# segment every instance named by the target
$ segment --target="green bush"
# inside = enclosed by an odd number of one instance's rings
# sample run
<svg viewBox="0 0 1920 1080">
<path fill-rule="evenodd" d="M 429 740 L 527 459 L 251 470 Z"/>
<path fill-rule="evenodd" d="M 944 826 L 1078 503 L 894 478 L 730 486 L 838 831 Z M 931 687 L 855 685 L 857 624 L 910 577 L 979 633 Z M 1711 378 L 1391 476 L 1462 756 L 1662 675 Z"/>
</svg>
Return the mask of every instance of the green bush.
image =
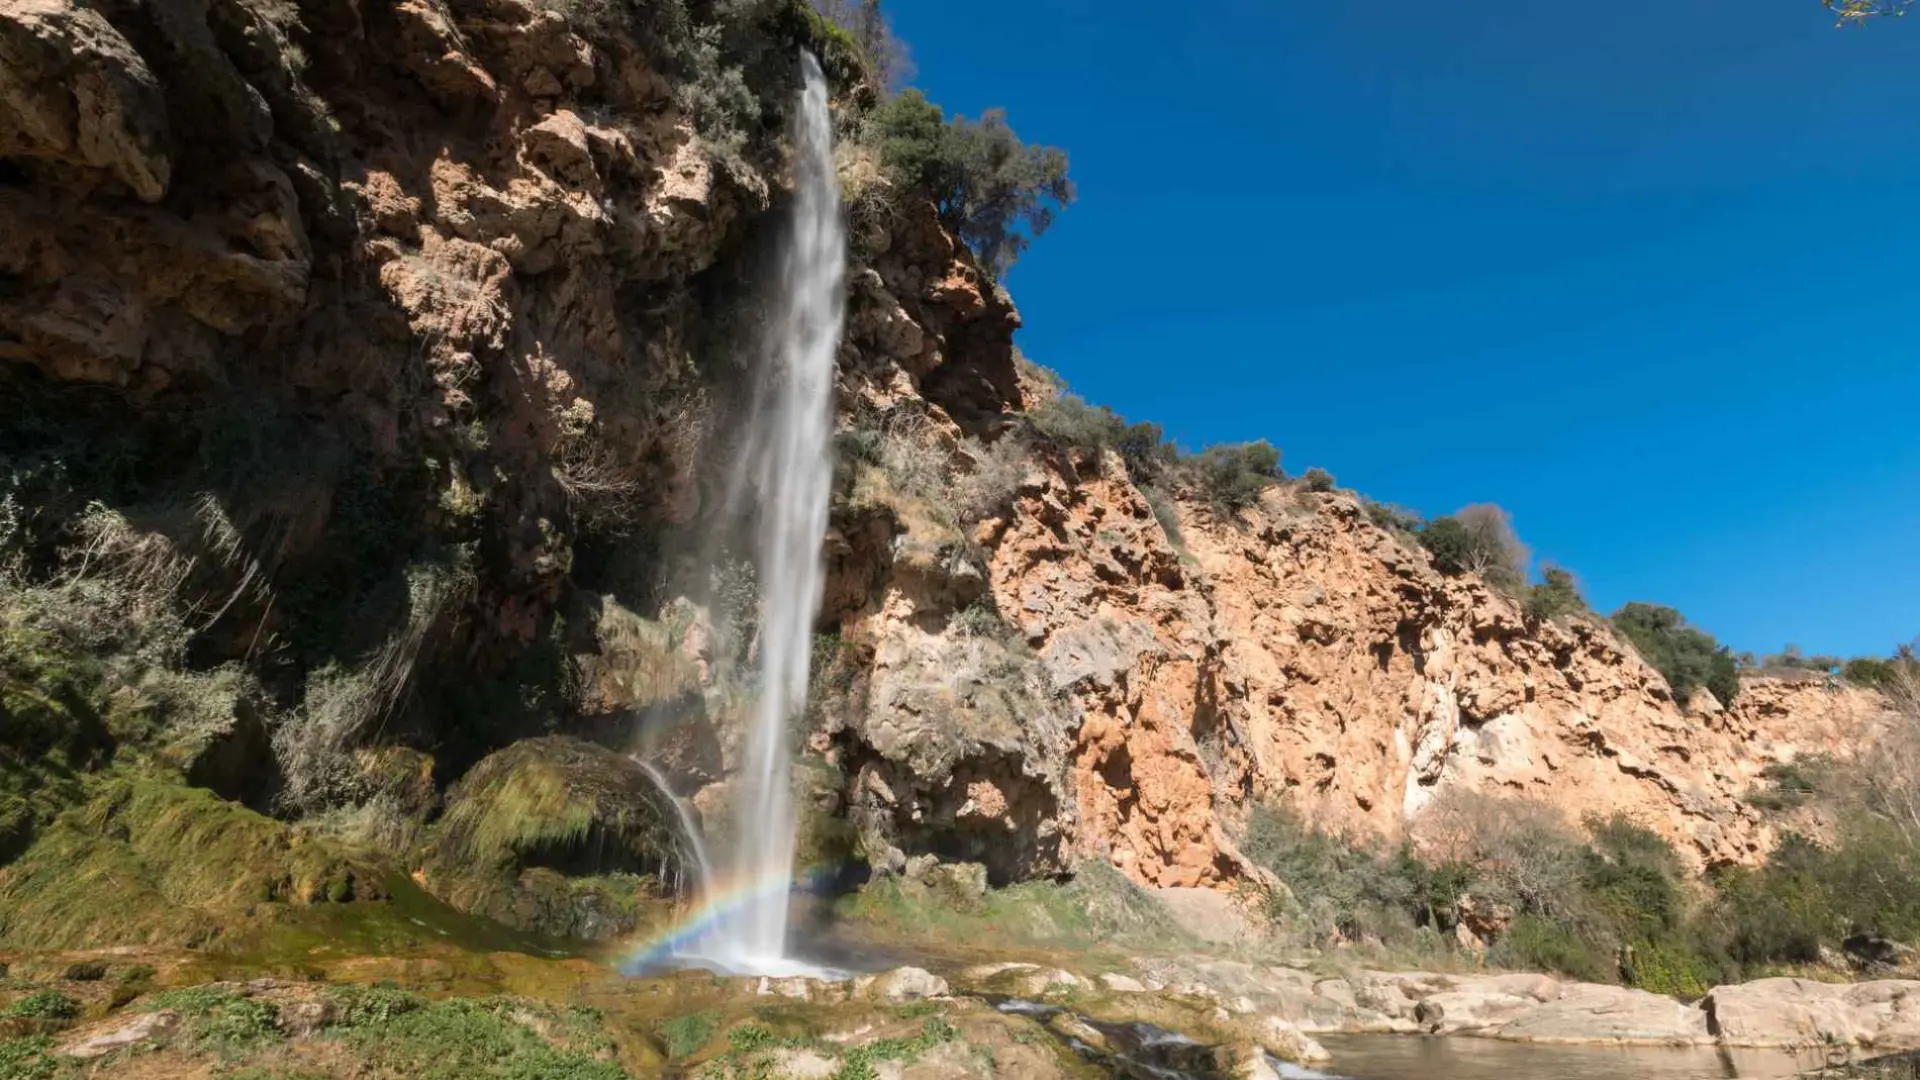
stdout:
<svg viewBox="0 0 1920 1080">
<path fill-rule="evenodd" d="M 79 1004 L 72 998 L 58 991 L 43 990 L 32 993 L 16 1001 L 0 1013 L 0 1018 L 23 1019 L 46 1021 L 65 1021 L 73 1019 L 79 1015 Z"/>
<path fill-rule="evenodd" d="M 657 1030 L 668 1059 L 679 1060 L 689 1057 L 707 1045 L 718 1028 L 719 1013 L 709 1010 L 671 1018 L 660 1023 Z"/>
<path fill-rule="evenodd" d="M 1841 923 L 1815 867 L 1822 855 L 1817 846 L 1799 836 L 1786 836 L 1768 864 L 1760 868 L 1726 868 L 1713 875 L 1719 935 L 1728 954 L 1737 962 L 1756 967 L 1774 963 L 1818 963 L 1822 942 L 1839 936 Z"/>
<path fill-rule="evenodd" d="M 1544 570 L 1542 582 L 1531 587 L 1527 592 L 1523 607 L 1527 619 L 1537 623 L 1587 611 L 1587 606 L 1571 573 L 1558 567 L 1550 567 Z"/>
<path fill-rule="evenodd" d="M 1762 786 L 1758 786 L 1746 796 L 1745 801 L 1759 809 L 1777 813 L 1795 810 L 1806 804 L 1817 792 L 1816 774 L 1823 769 L 1819 765 L 1800 762 L 1771 763 L 1761 771 Z"/>
<path fill-rule="evenodd" d="M 1611 616 L 1613 625 L 1631 642 L 1637 652 L 1666 679 L 1676 701 L 1686 703 L 1696 688 L 1705 686 L 1723 704 L 1730 704 L 1739 694 L 1739 676 L 1732 654 L 1709 634 L 1688 625 L 1682 615 L 1672 608 L 1632 601 Z"/>
<path fill-rule="evenodd" d="M 1363 504 L 1369 520 L 1375 525 L 1390 532 L 1410 536 L 1417 536 L 1427 523 L 1418 513 L 1390 504 L 1364 499 Z"/>
<path fill-rule="evenodd" d="M 1257 503 L 1262 493 L 1283 477 L 1280 451 L 1264 440 L 1238 444 L 1222 444 L 1209 447 L 1189 463 L 1192 475 L 1219 515 L 1230 517 Z"/>
<path fill-rule="evenodd" d="M 1614 965 L 1591 943 L 1575 931 L 1560 923 L 1537 915 L 1523 915 L 1513 921 L 1491 951 L 1490 959 L 1501 966 L 1554 973 L 1589 982 L 1611 981 L 1616 973 Z"/>
<path fill-rule="evenodd" d="M 1716 985 L 1730 980 L 1718 964 L 1699 953 L 1673 945 L 1649 944 L 1630 947 L 1624 962 L 1623 977 L 1634 987 L 1652 993 L 1667 995 L 1686 1001 L 1697 1001 Z"/>
<path fill-rule="evenodd" d="M 1027 415 L 1028 423 L 1037 433 L 1063 445 L 1099 451 L 1114 447 L 1128 431 L 1126 422 L 1109 408 L 1090 404 L 1076 394 L 1062 392 L 1050 400 L 1029 411 Z"/>
<path fill-rule="evenodd" d="M 1303 479 L 1308 490 L 1313 492 L 1324 493 L 1335 491 L 1337 486 L 1335 478 L 1330 472 L 1319 466 L 1308 468 L 1303 475 Z"/>
<path fill-rule="evenodd" d="M 876 109 L 869 124 L 884 166 L 896 181 L 933 199 L 943 224 L 958 235 L 991 274 L 1002 276 L 1032 240 L 1044 233 L 1057 213 L 1075 198 L 1066 155 L 1058 149 L 1024 144 L 1012 131 L 1002 110 L 988 110 L 976 122 L 957 116 L 950 120 L 917 90 L 908 90 Z"/>
<path fill-rule="evenodd" d="M 1458 864 L 1428 865 L 1415 856 L 1410 847 L 1381 850 L 1309 827 L 1290 807 L 1265 803 L 1255 807 L 1240 847 L 1244 856 L 1275 875 L 1287 888 L 1266 897 L 1266 915 L 1278 924 L 1300 926 L 1318 939 L 1374 939 L 1387 944 L 1405 944 L 1420 927 L 1450 927 L 1458 902 L 1473 877 L 1471 870 Z"/>
</svg>

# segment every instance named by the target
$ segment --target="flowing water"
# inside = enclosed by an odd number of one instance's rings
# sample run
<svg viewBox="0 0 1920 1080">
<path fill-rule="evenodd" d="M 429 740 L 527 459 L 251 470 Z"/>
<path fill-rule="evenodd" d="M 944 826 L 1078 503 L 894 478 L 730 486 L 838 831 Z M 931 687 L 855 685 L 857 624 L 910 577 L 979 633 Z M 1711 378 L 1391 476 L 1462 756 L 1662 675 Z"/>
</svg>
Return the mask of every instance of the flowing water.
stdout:
<svg viewBox="0 0 1920 1080">
<path fill-rule="evenodd" d="M 1359 1036 L 1316 1036 L 1333 1056 L 1332 1062 L 1315 1070 L 1322 1076 L 1354 1077 L 1363 1080 L 1730 1080 L 1784 1080 L 1824 1064 L 1823 1055 L 1710 1047 L 1676 1048 L 1539 1045 L 1478 1038 L 1367 1035 Z"/>
<path fill-rule="evenodd" d="M 824 584 L 822 546 L 828 523 L 832 470 L 832 398 L 836 359 L 844 315 L 844 286 L 847 246 L 835 168 L 827 83 L 815 57 L 802 53 L 803 87 L 794 132 L 795 195 L 782 252 L 779 283 L 735 490 L 758 522 L 754 573 L 760 589 L 758 638 L 759 691 L 748 735 L 744 767 L 736 780 L 739 820 L 724 872 L 706 874 L 713 925 L 687 947 L 684 959 L 733 972 L 761 974 L 806 973 L 809 967 L 787 956 L 789 897 L 795 837 L 787 727 L 806 705 L 813 628 Z"/>
<path fill-rule="evenodd" d="M 702 831 L 692 814 L 674 791 L 663 774 L 650 762 L 636 755 L 631 758 L 645 773 L 672 807 L 676 816 L 679 835 L 685 847 L 681 851 L 676 870 L 678 878 L 674 883 L 676 893 L 683 895 L 701 895 L 709 890 L 712 877 L 712 865 L 705 848 Z M 686 880 L 690 875 L 694 880 Z"/>
</svg>

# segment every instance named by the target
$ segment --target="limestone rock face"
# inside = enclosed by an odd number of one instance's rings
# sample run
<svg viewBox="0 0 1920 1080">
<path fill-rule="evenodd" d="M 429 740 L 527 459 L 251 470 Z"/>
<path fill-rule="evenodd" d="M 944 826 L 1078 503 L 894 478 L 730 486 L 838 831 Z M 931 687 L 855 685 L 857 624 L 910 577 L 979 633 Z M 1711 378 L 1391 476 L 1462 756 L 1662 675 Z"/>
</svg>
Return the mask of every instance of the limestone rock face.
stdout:
<svg viewBox="0 0 1920 1080">
<path fill-rule="evenodd" d="M 1163 887 L 1216 886 L 1248 872 L 1228 834 L 1255 799 L 1288 800 L 1322 824 L 1427 842 L 1429 813 L 1450 791 L 1544 800 L 1573 822 L 1621 813 L 1668 838 L 1692 866 L 1759 861 L 1775 844 L 1774 828 L 1743 799 L 1768 765 L 1818 753 L 1845 758 L 1893 719 L 1889 704 L 1873 692 L 1752 678 L 1730 707 L 1681 709 L 1662 679 L 1598 618 L 1530 625 L 1515 602 L 1476 580 L 1439 575 L 1424 554 L 1369 521 L 1355 498 L 1282 484 L 1237 520 L 1222 520 L 1198 502 L 1177 501 L 1184 559 L 1114 455 L 1043 454 L 1044 471 L 1023 483 L 1006 512 L 979 527 L 992 603 L 1027 645 L 1052 692 L 1040 739 L 1029 733 L 1022 760 L 1045 769 L 1058 801 L 1038 826 L 1057 836 L 1063 863 L 1100 856 L 1142 884 Z M 941 674 L 968 646 L 927 623 L 940 604 L 876 604 L 852 621 L 874 640 L 877 673 L 908 648 L 923 659 L 919 685 L 951 686 Z M 908 756 L 964 729 L 900 698 L 862 722 L 893 740 L 887 754 Z M 1496 933 L 1504 913 L 1488 910 L 1479 921 Z"/>
</svg>

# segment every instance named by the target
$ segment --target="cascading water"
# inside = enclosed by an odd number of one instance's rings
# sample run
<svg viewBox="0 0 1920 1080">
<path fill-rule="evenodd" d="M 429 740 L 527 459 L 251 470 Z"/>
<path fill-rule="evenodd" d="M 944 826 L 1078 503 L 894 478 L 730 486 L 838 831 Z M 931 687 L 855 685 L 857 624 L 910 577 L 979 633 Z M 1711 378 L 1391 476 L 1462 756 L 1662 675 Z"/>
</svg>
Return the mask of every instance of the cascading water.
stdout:
<svg viewBox="0 0 1920 1080">
<path fill-rule="evenodd" d="M 713 875 L 712 864 L 705 848 L 702 832 L 692 814 L 674 791 L 663 774 L 650 762 L 636 755 L 631 758 L 643 771 L 667 801 L 675 813 L 680 837 L 685 846 L 680 853 L 677 869 L 676 892 L 684 894 L 690 891 L 697 896 L 710 888 Z"/>
<path fill-rule="evenodd" d="M 773 974 L 807 969 L 785 955 L 795 834 L 787 727 L 806 705 L 813 629 L 825 581 L 821 550 L 828 522 L 832 474 L 832 402 L 836 357 L 842 328 L 847 245 L 834 163 L 827 83 L 815 57 L 802 53 L 803 84 L 794 137 L 795 195 L 781 259 L 779 288 L 737 480 L 737 498 L 752 499 L 757 516 L 756 577 L 760 589 L 758 639 L 759 688 L 743 769 L 737 780 L 739 819 L 724 879 L 729 897 L 706 897 L 716 916 L 713 926 L 687 947 L 687 959 L 738 972 Z"/>
</svg>

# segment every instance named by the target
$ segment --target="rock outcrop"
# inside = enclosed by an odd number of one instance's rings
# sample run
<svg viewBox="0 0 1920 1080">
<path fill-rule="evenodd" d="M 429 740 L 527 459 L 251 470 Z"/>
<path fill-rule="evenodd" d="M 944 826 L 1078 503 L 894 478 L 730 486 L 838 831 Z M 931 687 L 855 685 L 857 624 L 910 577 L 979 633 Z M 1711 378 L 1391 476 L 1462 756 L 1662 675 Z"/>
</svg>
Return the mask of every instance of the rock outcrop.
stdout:
<svg viewBox="0 0 1920 1080">
<path fill-rule="evenodd" d="M 1228 832 L 1253 800 L 1290 800 L 1326 826 L 1420 839 L 1426 814 L 1449 791 L 1544 800 L 1572 821 L 1621 813 L 1668 838 L 1692 865 L 1757 862 L 1773 847 L 1774 827 L 1744 800 L 1768 765 L 1822 753 L 1847 758 L 1894 719 L 1888 702 L 1869 691 L 1751 678 L 1732 708 L 1690 711 L 1676 703 L 1664 681 L 1599 619 L 1529 623 L 1515 602 L 1474 579 L 1440 575 L 1421 550 L 1370 522 L 1356 498 L 1281 485 L 1239 519 L 1223 519 L 1198 502 L 1179 502 L 1179 551 L 1115 456 L 1045 454 L 1003 512 L 977 528 L 992 604 L 1030 654 L 1014 677 L 1040 676 L 1053 701 L 1025 713 L 1047 742 L 1067 733 L 1063 763 L 1034 746 L 1019 761 L 1044 775 L 1057 807 L 1039 826 L 1058 836 L 1065 861 L 1102 856 L 1143 884 L 1176 887 L 1219 884 L 1244 872 Z M 878 679 L 908 647 L 922 659 L 921 694 L 953 690 L 966 702 L 966 642 L 939 622 L 953 603 L 875 603 L 841 626 L 871 642 Z M 926 713 L 894 701 L 868 705 L 879 719 Z M 1035 824 L 1000 815 L 1012 830 L 1031 836 Z M 894 547 L 906 547 L 918 527 L 909 517 Z"/>
</svg>

